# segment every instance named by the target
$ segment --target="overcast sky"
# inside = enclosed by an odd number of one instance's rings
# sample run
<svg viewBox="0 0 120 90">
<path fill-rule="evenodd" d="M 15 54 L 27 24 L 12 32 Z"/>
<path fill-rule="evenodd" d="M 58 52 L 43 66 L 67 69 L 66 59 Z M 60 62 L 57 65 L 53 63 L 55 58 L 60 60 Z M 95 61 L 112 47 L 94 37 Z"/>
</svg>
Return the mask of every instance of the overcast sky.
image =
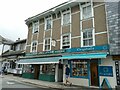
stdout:
<svg viewBox="0 0 120 90">
<path fill-rule="evenodd" d="M 25 20 L 30 17 L 38 14 L 53 7 L 66 1 L 69 1 L 67 0 L 0 0 L 0 35 L 6 38 L 10 39 L 14 41 L 18 38 L 24 39 L 28 37 L 27 36 L 28 31 L 27 27 L 25 23 Z"/>
</svg>

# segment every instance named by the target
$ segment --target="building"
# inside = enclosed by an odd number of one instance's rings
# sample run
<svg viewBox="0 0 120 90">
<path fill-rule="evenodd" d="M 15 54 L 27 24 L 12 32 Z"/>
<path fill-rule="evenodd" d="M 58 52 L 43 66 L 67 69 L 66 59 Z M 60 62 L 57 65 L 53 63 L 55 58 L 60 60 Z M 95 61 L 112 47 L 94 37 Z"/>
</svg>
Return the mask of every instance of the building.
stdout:
<svg viewBox="0 0 120 90">
<path fill-rule="evenodd" d="M 99 87 L 103 86 L 104 83 L 106 83 L 107 87 L 112 87 L 113 89 L 117 85 L 116 80 L 116 74 L 115 63 L 111 55 L 111 49 L 108 49 L 111 47 L 110 40 L 111 37 L 109 33 L 111 33 L 108 27 L 109 27 L 108 20 L 107 12 L 106 3 L 104 2 L 94 2 L 90 0 L 90 2 L 76 2 L 68 1 L 50 9 L 39 14 L 29 18 L 25 20 L 28 27 L 28 34 L 26 48 L 26 56 L 19 61 L 18 63 L 20 64 L 24 64 L 23 77 L 26 78 L 32 78 L 42 80 L 50 81 L 63 82 L 65 78 L 65 65 L 68 64 L 70 68 L 70 80 L 71 80 L 73 84 L 83 86 L 94 86 Z"/>
<path fill-rule="evenodd" d="M 106 3 L 107 17 L 108 23 L 109 37 L 110 37 L 109 40 L 110 50 L 110 54 L 112 58 L 115 63 L 116 78 L 118 80 L 115 82 L 117 85 L 118 87 L 120 84 L 120 39 L 119 41 L 120 37 L 120 1 L 118 2 L 108 2 Z"/>
<path fill-rule="evenodd" d="M 19 37 L 17 41 L 16 39 L 16 41 L 11 43 L 10 45 L 10 49 L 2 53 L 2 63 L 3 61 L 2 67 L 6 67 L 7 69 L 7 73 L 18 74 L 22 74 L 22 65 L 16 64 L 16 60 L 17 62 L 21 56 L 22 58 L 25 54 L 26 39 L 20 40 L 20 39 Z"/>
</svg>

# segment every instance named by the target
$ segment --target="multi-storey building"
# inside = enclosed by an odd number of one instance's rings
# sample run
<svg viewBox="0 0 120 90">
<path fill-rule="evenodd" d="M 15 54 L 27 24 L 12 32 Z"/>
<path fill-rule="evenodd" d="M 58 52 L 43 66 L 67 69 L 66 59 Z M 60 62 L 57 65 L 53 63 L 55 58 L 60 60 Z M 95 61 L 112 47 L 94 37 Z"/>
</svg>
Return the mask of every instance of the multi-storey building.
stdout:
<svg viewBox="0 0 120 90">
<path fill-rule="evenodd" d="M 20 40 L 20 38 L 14 42 L 10 44 L 10 49 L 4 52 L 3 52 L 2 56 L 2 60 L 3 64 L 2 67 L 7 69 L 8 74 L 9 73 L 18 74 L 22 74 L 22 65 L 18 64 L 16 64 L 16 60 L 17 62 L 21 56 L 22 58 L 25 54 L 26 39 Z"/>
<path fill-rule="evenodd" d="M 109 38 L 108 27 L 107 17 L 106 12 L 106 3 L 102 2 L 94 2 L 90 0 L 90 2 L 75 2 L 69 1 L 61 4 L 46 11 L 34 16 L 27 19 L 26 23 L 28 27 L 28 34 L 26 48 L 26 57 L 21 59 L 18 63 L 23 64 L 24 64 L 23 77 L 30 78 L 40 79 L 41 80 L 54 81 L 58 82 L 59 81 L 63 82 L 65 78 L 65 65 L 68 64 L 70 68 L 70 80 L 71 80 L 73 84 L 77 85 L 86 86 L 96 86 L 100 87 L 101 86 L 106 82 L 107 86 L 110 87 L 115 87 L 116 83 L 115 64 L 110 55 L 109 48 Z"/>
</svg>

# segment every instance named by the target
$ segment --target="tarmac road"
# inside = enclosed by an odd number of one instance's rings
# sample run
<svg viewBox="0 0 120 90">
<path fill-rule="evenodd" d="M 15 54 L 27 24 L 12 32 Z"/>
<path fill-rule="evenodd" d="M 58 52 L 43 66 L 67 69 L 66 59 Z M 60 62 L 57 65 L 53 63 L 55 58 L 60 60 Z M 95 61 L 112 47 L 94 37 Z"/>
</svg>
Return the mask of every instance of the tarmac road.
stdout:
<svg viewBox="0 0 120 90">
<path fill-rule="evenodd" d="M 1 80 L 0 81 L 2 81 L 2 85 L 1 84 L 0 86 L 2 86 L 2 89 L 3 90 L 58 90 L 56 89 L 48 88 L 44 87 L 40 86 L 42 87 L 38 87 L 34 85 L 26 83 L 20 82 L 19 81 L 17 82 L 13 80 L 6 78 L 2 78 L 0 77 Z"/>
</svg>

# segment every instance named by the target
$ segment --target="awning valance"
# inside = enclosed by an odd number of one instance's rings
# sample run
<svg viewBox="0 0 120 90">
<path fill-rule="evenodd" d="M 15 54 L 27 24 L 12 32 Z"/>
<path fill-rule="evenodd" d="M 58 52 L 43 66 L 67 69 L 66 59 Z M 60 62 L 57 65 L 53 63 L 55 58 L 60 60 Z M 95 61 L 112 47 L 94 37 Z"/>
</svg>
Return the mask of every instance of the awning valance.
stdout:
<svg viewBox="0 0 120 90">
<path fill-rule="evenodd" d="M 107 54 L 108 53 L 92 53 L 88 54 L 77 54 L 69 55 L 65 55 L 59 58 L 62 59 L 87 59 L 100 58 L 106 58 Z"/>
<path fill-rule="evenodd" d="M 51 57 L 47 58 L 34 58 L 26 59 L 22 59 L 16 62 L 18 64 L 46 64 L 59 63 L 59 58 L 61 57 Z"/>
</svg>

